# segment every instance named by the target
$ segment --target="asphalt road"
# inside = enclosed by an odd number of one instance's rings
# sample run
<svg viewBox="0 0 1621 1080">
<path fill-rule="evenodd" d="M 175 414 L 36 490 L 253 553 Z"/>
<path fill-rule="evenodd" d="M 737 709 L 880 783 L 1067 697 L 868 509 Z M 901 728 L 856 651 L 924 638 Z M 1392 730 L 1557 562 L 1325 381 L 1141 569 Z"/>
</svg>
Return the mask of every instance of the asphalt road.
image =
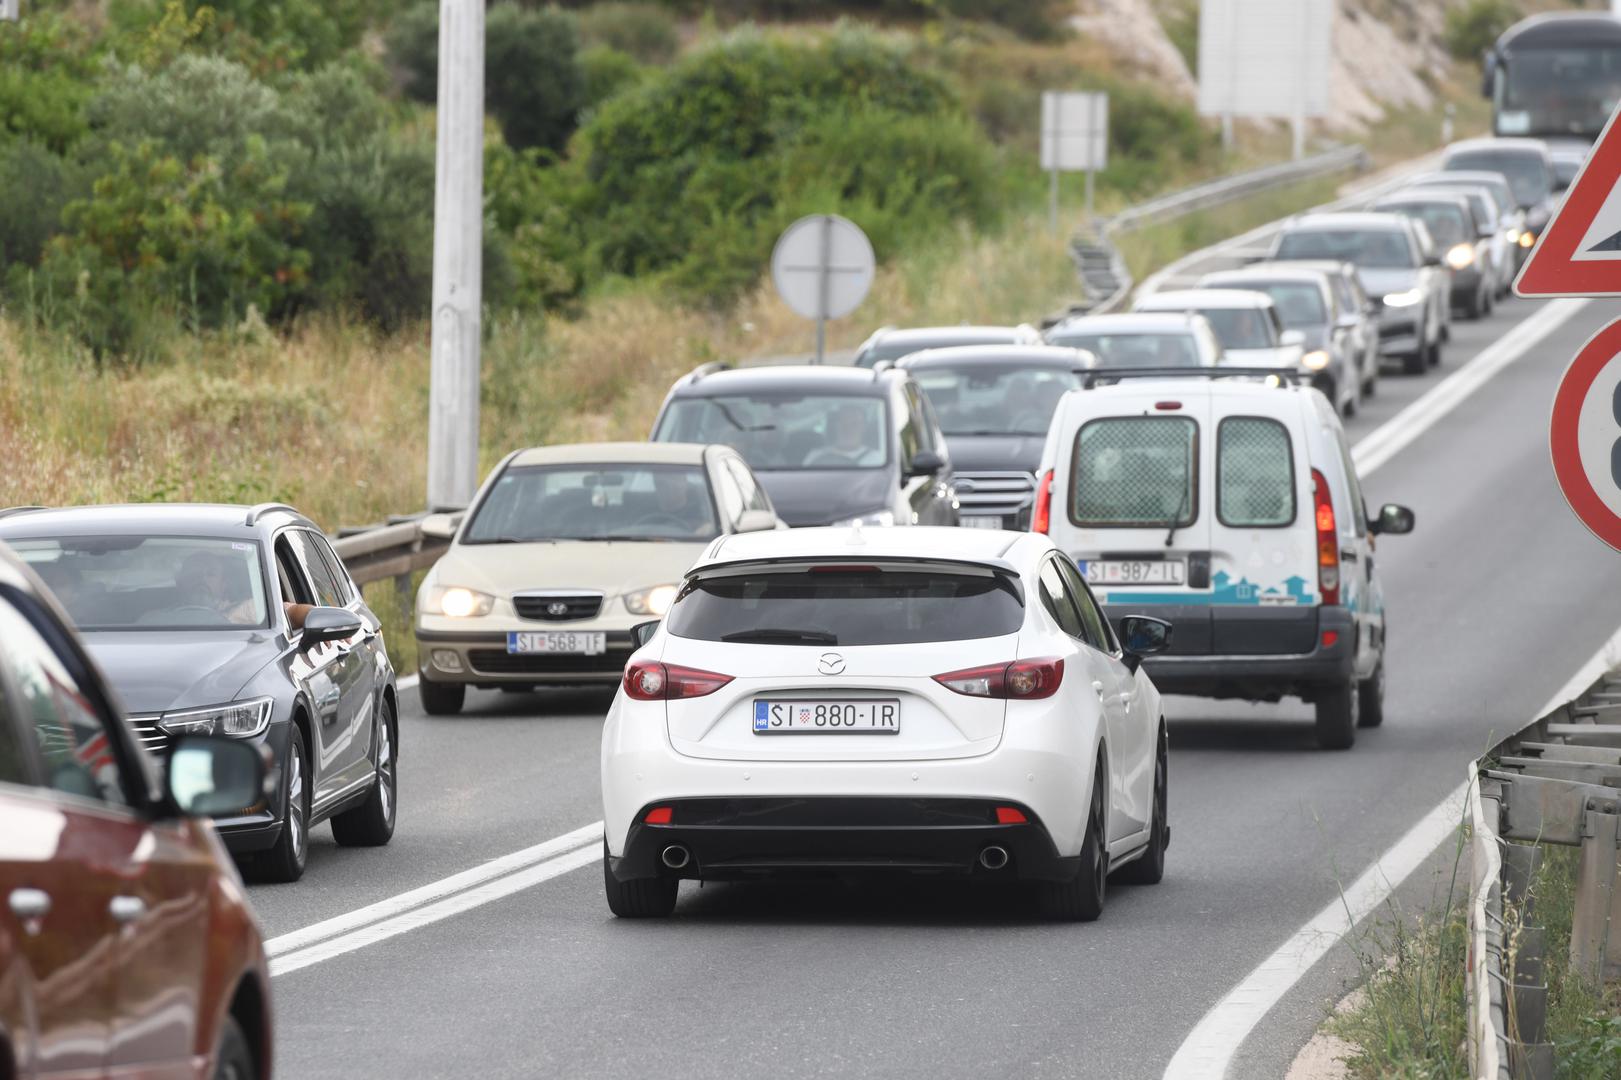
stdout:
<svg viewBox="0 0 1621 1080">
<path fill-rule="evenodd" d="M 861 1075 L 896 1077 L 1159 1077 L 1184 1036 L 1226 991 L 1461 781 L 1465 761 L 1532 714 L 1621 622 L 1621 561 L 1586 534 L 1560 500 L 1547 459 L 1545 427 L 1556 378 L 1576 349 L 1612 312 L 1591 304 L 1387 462 L 1364 483 L 1370 503 L 1405 502 L 1417 511 L 1417 532 L 1379 544 L 1391 625 L 1387 722 L 1343 754 L 1315 750 L 1308 708 L 1172 700 L 1172 842 L 1161 886 L 1113 889 L 1102 921 L 1088 925 L 1044 924 L 1010 892 L 966 885 L 686 885 L 674 920 L 619 923 L 606 912 L 598 863 L 274 979 L 279 1075 L 286 1077 L 719 1077 Z M 401 819 L 394 843 L 381 850 L 339 850 L 321 827 L 302 883 L 250 889 L 272 939 L 598 821 L 597 739 L 607 698 L 603 693 L 474 694 L 462 717 L 426 718 L 409 692 L 402 708 Z M 1270 1015 L 1245 1045 L 1230 1076 L 1279 1077 L 1359 966 L 1352 947 L 1335 948 Z M 1537 309 L 1513 300 L 1483 323 L 1458 323 L 1439 376 L 1384 378 L 1378 396 L 1349 427 L 1354 443 Z M 1410 905 L 1445 887 L 1451 860 L 1439 856 L 1398 895 Z"/>
</svg>

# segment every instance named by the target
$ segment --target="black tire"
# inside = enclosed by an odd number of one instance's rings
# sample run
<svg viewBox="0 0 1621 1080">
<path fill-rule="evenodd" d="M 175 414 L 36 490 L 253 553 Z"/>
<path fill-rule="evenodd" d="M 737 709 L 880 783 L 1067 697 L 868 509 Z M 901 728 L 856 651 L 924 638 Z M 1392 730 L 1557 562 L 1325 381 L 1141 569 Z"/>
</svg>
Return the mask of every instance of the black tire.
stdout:
<svg viewBox="0 0 1621 1080">
<path fill-rule="evenodd" d="M 679 878 L 638 878 L 622 881 L 616 879 L 609 866 L 607 849 L 604 843 L 603 869 L 606 898 L 610 911 L 618 918 L 665 918 L 672 914 L 676 905 L 679 887 Z"/>
<path fill-rule="evenodd" d="M 1170 837 L 1168 818 L 1168 739 L 1163 723 L 1159 731 L 1149 843 L 1142 856 L 1121 868 L 1114 876 L 1122 883 L 1137 885 L 1157 885 L 1163 878 L 1166 852 Z"/>
<path fill-rule="evenodd" d="M 1384 717 L 1383 713 L 1385 680 L 1382 657 L 1371 676 L 1358 684 L 1359 708 L 1358 726 L 1362 728 L 1377 728 L 1382 724 Z"/>
<path fill-rule="evenodd" d="M 441 716 L 455 715 L 460 712 L 464 704 L 466 693 L 466 684 L 438 683 L 432 682 L 425 678 L 419 678 L 418 686 L 419 696 L 424 710 L 428 715 Z"/>
<path fill-rule="evenodd" d="M 397 814 L 397 761 L 398 733 L 393 708 L 385 701 L 378 714 L 376 780 L 365 801 L 357 807 L 331 818 L 333 835 L 339 845 L 353 847 L 371 847 L 387 845 L 393 835 Z"/>
<path fill-rule="evenodd" d="M 296 882 L 302 875 L 307 864 L 311 786 L 309 778 L 309 758 L 300 728 L 294 722 L 290 727 L 287 756 L 284 764 L 283 827 L 274 845 L 259 857 L 256 868 L 264 880 L 283 883 Z"/>
<path fill-rule="evenodd" d="M 1039 908 L 1046 917 L 1064 921 L 1094 921 L 1101 915 L 1106 897 L 1109 858 L 1106 843 L 1106 820 L 1104 812 L 1104 793 L 1109 783 L 1101 761 L 1094 784 L 1085 838 L 1076 874 L 1068 881 L 1038 882 L 1036 895 Z"/>
<path fill-rule="evenodd" d="M 1434 342 L 1428 347 L 1426 354 L 1426 362 L 1428 367 L 1437 367 L 1441 364 L 1442 350 L 1442 339 Z"/>
<path fill-rule="evenodd" d="M 1408 375 L 1421 375 L 1425 373 L 1428 361 L 1428 347 L 1424 346 L 1413 353 L 1402 358 L 1402 371 Z"/>
<path fill-rule="evenodd" d="M 1376 358 L 1372 374 L 1365 374 L 1360 387 L 1361 396 L 1365 400 L 1373 398 L 1377 392 L 1379 377 L 1379 364 Z"/>
<path fill-rule="evenodd" d="M 1322 689 L 1315 703 L 1315 723 L 1317 740 L 1320 748 L 1327 750 L 1343 750 L 1354 746 L 1360 709 L 1358 685 L 1353 679 L 1339 685 Z"/>
<path fill-rule="evenodd" d="M 227 1015 L 223 1021 L 212 1074 L 213 1080 L 256 1080 L 258 1073 L 250 1046 L 243 1031 L 234 1017 Z"/>
<path fill-rule="evenodd" d="M 1484 315 L 1489 316 L 1494 312 L 1495 306 L 1495 296 L 1491 287 L 1483 287 L 1482 294 L 1482 310 Z"/>
</svg>

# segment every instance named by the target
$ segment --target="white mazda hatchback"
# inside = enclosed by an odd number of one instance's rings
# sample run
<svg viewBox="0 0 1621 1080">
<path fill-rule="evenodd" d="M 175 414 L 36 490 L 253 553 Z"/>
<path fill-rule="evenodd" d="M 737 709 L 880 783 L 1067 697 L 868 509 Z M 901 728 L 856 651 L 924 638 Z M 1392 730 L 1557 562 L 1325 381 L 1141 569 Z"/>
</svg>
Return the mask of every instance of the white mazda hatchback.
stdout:
<svg viewBox="0 0 1621 1080">
<path fill-rule="evenodd" d="M 1160 880 L 1168 838 L 1166 737 L 1159 696 L 1139 660 L 1168 646 L 1169 624 L 1144 616 L 1125 619 L 1123 648 L 1073 563 L 1044 535 L 928 527 L 888 531 L 855 527 L 734 535 L 715 540 L 687 574 L 664 621 L 646 626 L 606 720 L 601 748 L 608 906 L 618 916 L 670 915 L 681 879 L 735 880 L 793 873 L 975 875 L 1033 882 L 1044 910 L 1059 918 L 1094 919 L 1102 909 L 1107 875 L 1149 884 Z"/>
</svg>

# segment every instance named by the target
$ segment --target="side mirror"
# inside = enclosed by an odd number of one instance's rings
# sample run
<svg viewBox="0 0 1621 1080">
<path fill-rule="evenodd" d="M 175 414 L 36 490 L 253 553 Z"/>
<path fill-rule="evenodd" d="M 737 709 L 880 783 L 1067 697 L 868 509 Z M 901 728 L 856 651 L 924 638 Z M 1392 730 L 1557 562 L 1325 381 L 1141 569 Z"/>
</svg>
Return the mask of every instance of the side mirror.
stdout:
<svg viewBox="0 0 1621 1080">
<path fill-rule="evenodd" d="M 931 450 L 920 450 L 913 457 L 908 469 L 908 476 L 928 476 L 938 474 L 945 466 L 945 461 L 939 453 Z"/>
<path fill-rule="evenodd" d="M 1498 63 L 1498 58 L 1495 48 L 1489 47 L 1483 51 L 1481 63 L 1483 74 L 1481 88 L 1482 96 L 1491 97 L 1494 91 L 1495 76 Z"/>
<path fill-rule="evenodd" d="M 1423 261 L 1423 265 L 1429 267 L 1440 267 L 1444 265 L 1442 256 L 1438 254 L 1431 254 L 1424 257 Z"/>
<path fill-rule="evenodd" d="M 178 741 L 168 756 L 165 772 L 165 788 L 172 806 L 183 816 L 216 816 L 241 812 L 264 801 L 268 796 L 268 750 L 263 744 L 228 738 L 205 736 L 185 736 Z"/>
<path fill-rule="evenodd" d="M 311 609 L 306 616 L 303 629 L 302 645 L 307 648 L 326 642 L 348 638 L 360 632 L 363 625 L 358 615 L 343 608 L 318 606 Z"/>
<path fill-rule="evenodd" d="M 778 518 L 772 512 L 756 509 L 744 510 L 738 518 L 734 530 L 739 533 L 774 530 L 778 523 Z"/>
<path fill-rule="evenodd" d="M 1411 509 L 1397 504 L 1385 504 L 1375 519 L 1370 522 L 1370 531 L 1377 535 L 1399 535 L 1411 533 L 1415 525 L 1415 515 Z"/>
<path fill-rule="evenodd" d="M 463 517 L 462 512 L 448 513 L 441 512 L 428 515 L 420 521 L 419 528 L 423 536 L 448 541 L 453 539 L 461 524 Z"/>
<path fill-rule="evenodd" d="M 1303 332 L 1297 329 L 1284 330 L 1279 339 L 1281 345 L 1285 347 L 1292 347 L 1303 346 L 1305 343 L 1305 336 Z"/>
<path fill-rule="evenodd" d="M 631 631 L 636 648 L 640 648 L 646 645 L 653 637 L 661 624 L 661 620 L 652 620 L 635 625 Z"/>
<path fill-rule="evenodd" d="M 1371 310 L 1366 309 L 1361 313 L 1348 313 L 1340 316 L 1335 325 L 1337 329 L 1348 330 L 1355 329 L 1359 324 L 1364 316 L 1368 314 L 1372 314 Z"/>
<path fill-rule="evenodd" d="M 1144 657 L 1163 653 L 1170 647 L 1174 627 L 1168 621 L 1148 616 L 1132 615 L 1123 617 L 1120 624 L 1120 633 L 1128 667 L 1134 671 Z"/>
</svg>

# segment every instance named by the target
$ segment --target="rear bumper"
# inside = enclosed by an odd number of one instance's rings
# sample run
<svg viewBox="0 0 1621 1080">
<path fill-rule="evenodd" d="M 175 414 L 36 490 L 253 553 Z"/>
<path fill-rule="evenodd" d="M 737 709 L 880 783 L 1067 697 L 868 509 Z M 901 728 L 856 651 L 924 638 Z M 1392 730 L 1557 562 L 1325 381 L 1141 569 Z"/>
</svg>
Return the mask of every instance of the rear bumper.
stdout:
<svg viewBox="0 0 1621 1080">
<path fill-rule="evenodd" d="M 1271 701 L 1286 696 L 1298 696 L 1311 701 L 1321 689 L 1342 685 L 1355 677 L 1356 627 L 1353 613 L 1344 607 L 1276 608 L 1223 607 L 1216 605 L 1206 609 L 1212 630 L 1204 643 L 1183 642 L 1189 652 L 1179 652 L 1175 634 L 1170 653 L 1145 659 L 1144 668 L 1161 693 Z M 1135 605 L 1128 608 L 1108 607 L 1108 615 L 1118 628 L 1119 617 L 1128 614 L 1159 614 L 1152 606 Z M 1179 627 L 1190 620 L 1185 607 L 1169 620 Z"/>
<path fill-rule="evenodd" d="M 605 633 L 606 653 L 594 656 L 562 654 L 508 654 L 506 631 L 448 633 L 417 629 L 419 674 L 433 683 L 484 686 L 550 684 L 615 683 L 621 678 L 625 664 L 636 647 L 630 630 L 605 630 L 589 623 L 544 625 L 530 629 Z"/>
<path fill-rule="evenodd" d="M 706 880 L 733 880 L 793 874 L 906 874 L 1060 880 L 1074 877 L 1079 857 L 1062 857 L 1034 811 L 1014 803 L 979 799 L 923 798 L 710 798 L 659 802 L 673 811 L 670 825 L 645 824 L 648 805 L 640 809 L 628 832 L 622 857 L 608 857 L 609 870 L 620 880 L 662 876 Z M 980 865 L 980 855 L 990 846 L 1007 852 L 1006 865 L 992 870 Z M 1018 807 L 1028 820 L 1025 824 L 997 824 L 996 806 Z M 689 861 L 677 870 L 666 866 L 660 856 L 671 845 L 685 849 Z"/>
</svg>

